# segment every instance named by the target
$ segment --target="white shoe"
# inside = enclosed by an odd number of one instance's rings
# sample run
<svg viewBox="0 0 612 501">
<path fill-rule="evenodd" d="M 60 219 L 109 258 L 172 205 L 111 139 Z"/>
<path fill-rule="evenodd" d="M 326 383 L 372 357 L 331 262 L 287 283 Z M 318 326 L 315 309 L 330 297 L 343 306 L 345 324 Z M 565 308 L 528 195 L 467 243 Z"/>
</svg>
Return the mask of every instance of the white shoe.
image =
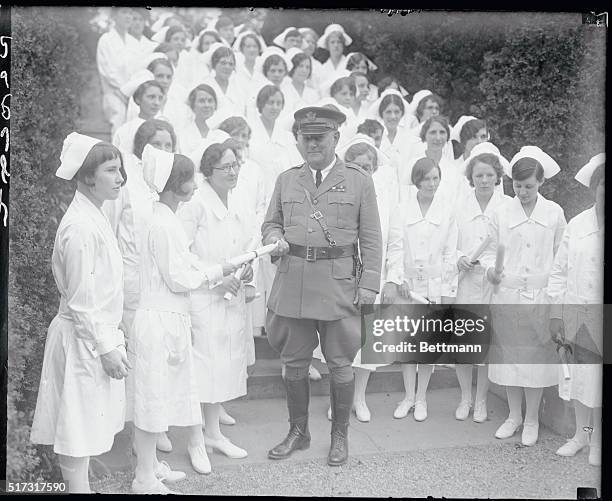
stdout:
<svg viewBox="0 0 612 501">
<path fill-rule="evenodd" d="M 247 451 L 233 444 L 226 436 L 221 439 L 213 439 L 206 436 L 204 437 L 207 450 L 213 449 L 218 451 L 222 453 L 228 457 L 234 459 L 242 459 L 247 457 L 248 455 Z"/>
<path fill-rule="evenodd" d="M 392 416 L 397 419 L 401 419 L 406 417 L 410 411 L 414 406 L 414 401 L 405 399 L 399 402 Z"/>
<path fill-rule="evenodd" d="M 171 490 L 167 487 L 157 478 L 154 483 L 149 484 L 145 484 L 141 482 L 134 478 L 131 488 L 133 494 L 160 494 L 164 495 L 171 494 L 180 494 L 176 492 Z"/>
<path fill-rule="evenodd" d="M 236 424 L 236 420 L 230 415 L 229 415 L 222 405 L 221 407 L 220 405 L 219 423 L 225 425 L 234 425 Z"/>
<path fill-rule="evenodd" d="M 510 419 L 507 419 L 497 430 L 495 433 L 495 437 L 499 439 L 506 439 L 511 437 L 515 434 L 517 430 L 521 425 L 523 423 L 517 423 Z"/>
<path fill-rule="evenodd" d="M 371 414 L 367 405 L 365 401 L 355 401 L 353 407 L 353 411 L 354 409 L 357 419 L 361 422 L 369 422 L 371 418 Z"/>
<path fill-rule="evenodd" d="M 157 434 L 156 447 L 159 451 L 166 452 L 172 452 L 173 448 L 172 444 L 169 438 L 165 432 L 164 432 Z"/>
<path fill-rule="evenodd" d="M 319 381 L 323 378 L 322 377 L 319 371 L 312 365 L 310 365 L 309 368 L 309 379 L 313 381 Z"/>
<path fill-rule="evenodd" d="M 581 450 L 589 444 L 586 440 L 582 441 L 575 439 L 577 438 L 573 438 L 568 441 L 556 451 L 557 455 L 565 457 L 570 457 L 574 456 Z"/>
<path fill-rule="evenodd" d="M 597 446 L 591 445 L 590 447 L 588 459 L 589 464 L 593 466 L 601 466 L 601 446 Z"/>
<path fill-rule="evenodd" d="M 539 423 L 533 423 L 523 422 L 522 440 L 522 444 L 526 446 L 533 446 L 537 442 L 538 436 L 539 427 Z"/>
<path fill-rule="evenodd" d="M 419 422 L 423 421 L 427 419 L 427 405 L 425 401 L 417 401 L 415 402 L 414 411 L 414 419 Z"/>
<path fill-rule="evenodd" d="M 193 469 L 197 472 L 201 474 L 207 474 L 211 473 L 211 466 L 210 461 L 206 452 L 205 443 L 202 443 L 194 447 L 188 446 L 187 448 L 188 454 L 190 458 Z"/>
<path fill-rule="evenodd" d="M 468 401 L 462 400 L 459 404 L 455 412 L 455 418 L 462 421 L 466 420 L 469 415 L 470 409 L 472 405 L 470 401 Z"/>
<path fill-rule="evenodd" d="M 329 421 L 332 421 L 332 408 L 331 405 L 328 409 L 327 413 L 327 417 Z"/>
<path fill-rule="evenodd" d="M 186 478 L 186 473 L 182 471 L 176 471 L 172 470 L 166 461 L 162 461 L 158 463 L 158 465 L 155 474 L 158 479 L 162 481 L 166 481 L 171 483 L 176 482 L 182 480 Z"/>
<path fill-rule="evenodd" d="M 473 417 L 473 421 L 477 423 L 482 423 L 486 421 L 488 416 L 486 400 L 481 401 L 476 401 L 474 405 Z"/>
</svg>

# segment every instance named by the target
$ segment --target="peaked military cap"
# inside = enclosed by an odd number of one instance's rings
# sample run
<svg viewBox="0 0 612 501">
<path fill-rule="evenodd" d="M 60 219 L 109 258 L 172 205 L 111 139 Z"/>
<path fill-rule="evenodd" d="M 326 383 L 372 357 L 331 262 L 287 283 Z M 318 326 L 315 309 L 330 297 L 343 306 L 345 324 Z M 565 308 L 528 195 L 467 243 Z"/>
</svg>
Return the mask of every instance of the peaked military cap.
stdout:
<svg viewBox="0 0 612 501">
<path fill-rule="evenodd" d="M 309 135 L 314 135 L 323 134 L 329 131 L 333 131 L 338 130 L 338 126 L 345 122 L 346 118 L 345 114 L 336 110 L 324 107 L 307 107 L 297 110 L 294 114 L 298 133 Z"/>
</svg>

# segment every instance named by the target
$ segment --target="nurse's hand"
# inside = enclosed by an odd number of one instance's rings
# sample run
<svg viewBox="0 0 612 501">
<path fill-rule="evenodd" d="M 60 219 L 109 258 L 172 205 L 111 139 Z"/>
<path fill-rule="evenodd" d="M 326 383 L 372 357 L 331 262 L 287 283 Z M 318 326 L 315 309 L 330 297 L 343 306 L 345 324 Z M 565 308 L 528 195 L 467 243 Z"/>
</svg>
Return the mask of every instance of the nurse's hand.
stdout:
<svg viewBox="0 0 612 501">
<path fill-rule="evenodd" d="M 255 299 L 256 297 L 256 289 L 254 286 L 250 285 L 246 285 L 245 288 L 245 303 L 249 303 Z"/>
<path fill-rule="evenodd" d="M 564 324 L 562 319 L 556 318 L 551 318 L 549 322 L 549 330 L 551 337 L 552 341 L 560 341 L 560 342 L 564 341 L 565 336 L 564 329 Z"/>
<path fill-rule="evenodd" d="M 400 294 L 400 296 L 404 298 L 410 298 L 410 288 L 407 282 L 403 281 L 399 288 Z"/>
<path fill-rule="evenodd" d="M 289 251 L 289 244 L 282 238 L 272 237 L 274 238 L 271 238 L 269 243 L 273 244 L 278 242 L 277 247 L 277 249 L 271 252 L 270 256 L 282 256 L 288 253 Z"/>
<path fill-rule="evenodd" d="M 381 295 L 381 304 L 393 304 L 396 300 L 397 296 L 399 292 L 399 288 L 398 285 L 392 282 L 387 282 L 383 287 Z"/>
<path fill-rule="evenodd" d="M 238 268 L 238 267 L 228 262 L 224 262 L 222 266 L 223 270 L 223 276 L 226 276 L 234 273 Z"/>
<path fill-rule="evenodd" d="M 128 371 L 131 367 L 125 354 L 118 349 L 114 349 L 110 352 L 100 356 L 103 368 L 108 376 L 115 379 L 122 379 L 128 375 Z"/>
<path fill-rule="evenodd" d="M 460 271 L 468 272 L 473 270 L 475 265 L 468 260 L 470 259 L 466 256 L 461 256 L 457 262 L 457 266 Z"/>
<path fill-rule="evenodd" d="M 241 277 L 241 281 L 246 282 L 250 282 L 253 278 L 253 269 L 250 262 L 244 265 L 244 268 Z"/>
<path fill-rule="evenodd" d="M 363 288 L 359 287 L 357 296 L 354 301 L 354 304 L 357 304 L 357 306 L 365 305 L 374 303 L 377 293 L 368 289 Z"/>
<path fill-rule="evenodd" d="M 487 278 L 492 284 L 497 285 L 501 282 L 502 277 L 502 273 L 497 273 L 494 267 L 489 267 L 486 274 Z"/>
<path fill-rule="evenodd" d="M 237 297 L 240 286 L 240 280 L 235 277 L 235 276 L 231 275 L 224 278 L 221 286 L 224 292 L 229 292 Z"/>
</svg>

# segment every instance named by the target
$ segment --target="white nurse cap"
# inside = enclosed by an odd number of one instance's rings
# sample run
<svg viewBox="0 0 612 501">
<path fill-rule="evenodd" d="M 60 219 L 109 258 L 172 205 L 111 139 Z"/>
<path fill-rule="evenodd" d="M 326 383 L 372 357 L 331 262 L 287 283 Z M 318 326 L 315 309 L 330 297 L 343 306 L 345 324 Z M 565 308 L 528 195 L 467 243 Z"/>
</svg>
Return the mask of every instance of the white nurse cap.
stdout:
<svg viewBox="0 0 612 501">
<path fill-rule="evenodd" d="M 85 159 L 93 147 L 103 141 L 92 137 L 80 134 L 76 132 L 71 132 L 64 141 L 60 157 L 60 165 L 56 172 L 56 176 L 62 179 L 71 180 L 75 175 L 82 165 Z"/>
<path fill-rule="evenodd" d="M 491 154 L 497 157 L 503 170 L 506 174 L 511 171 L 508 160 L 502 156 L 498 148 L 493 144 L 489 142 L 482 142 L 473 147 L 468 158 L 463 162 L 462 168 L 463 172 L 465 172 L 469 163 L 476 157 L 483 154 Z"/>
<path fill-rule="evenodd" d="M 450 134 L 450 140 L 454 140 L 460 143 L 460 137 L 461 131 L 464 125 L 468 122 L 472 120 L 476 120 L 478 118 L 471 116 L 463 115 L 458 119 L 456 123 L 452 128 Z"/>
<path fill-rule="evenodd" d="M 591 178 L 596 169 L 601 165 L 605 163 L 605 153 L 601 153 L 592 157 L 587 164 L 582 167 L 578 172 L 575 177 L 575 179 L 586 187 L 590 187 Z"/>
<path fill-rule="evenodd" d="M 273 43 L 282 48 L 285 48 L 285 39 L 288 33 L 292 31 L 297 31 L 296 27 L 291 26 L 286 28 L 283 32 L 278 35 L 273 39 Z"/>
<path fill-rule="evenodd" d="M 130 98 L 142 84 L 149 81 L 154 80 L 154 76 L 152 72 L 146 69 L 138 71 L 131 77 L 129 81 L 124 84 L 120 89 L 121 93 Z"/>
<path fill-rule="evenodd" d="M 517 154 L 513 157 L 505 172 L 512 179 L 512 167 L 520 160 L 524 158 L 532 158 L 539 162 L 543 168 L 544 174 L 544 178 L 547 179 L 554 177 L 561 170 L 559 165 L 552 157 L 536 146 L 523 146 Z"/>
<path fill-rule="evenodd" d="M 145 181 L 151 189 L 158 193 L 162 192 L 170 176 L 174 160 L 174 154 L 163 151 L 148 144 L 144 147 L 142 155 L 143 175 Z"/>
<path fill-rule="evenodd" d="M 351 37 L 347 35 L 343 27 L 339 24 L 331 24 L 326 27 L 324 32 L 317 42 L 317 46 L 321 48 L 327 48 L 327 40 L 331 33 L 336 32 L 340 32 L 343 37 L 345 46 L 349 46 L 352 42 Z"/>
</svg>

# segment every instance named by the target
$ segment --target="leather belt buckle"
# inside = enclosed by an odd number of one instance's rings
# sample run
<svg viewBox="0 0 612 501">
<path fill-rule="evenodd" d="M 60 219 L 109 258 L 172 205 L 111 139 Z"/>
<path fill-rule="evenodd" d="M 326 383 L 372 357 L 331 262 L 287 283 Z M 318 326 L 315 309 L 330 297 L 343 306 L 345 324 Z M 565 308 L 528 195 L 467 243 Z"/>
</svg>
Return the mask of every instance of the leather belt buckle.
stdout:
<svg viewBox="0 0 612 501">
<path fill-rule="evenodd" d="M 313 262 L 317 261 L 316 260 L 316 249 L 315 247 L 307 246 L 306 249 L 306 258 L 305 256 L 306 261 Z"/>
</svg>

